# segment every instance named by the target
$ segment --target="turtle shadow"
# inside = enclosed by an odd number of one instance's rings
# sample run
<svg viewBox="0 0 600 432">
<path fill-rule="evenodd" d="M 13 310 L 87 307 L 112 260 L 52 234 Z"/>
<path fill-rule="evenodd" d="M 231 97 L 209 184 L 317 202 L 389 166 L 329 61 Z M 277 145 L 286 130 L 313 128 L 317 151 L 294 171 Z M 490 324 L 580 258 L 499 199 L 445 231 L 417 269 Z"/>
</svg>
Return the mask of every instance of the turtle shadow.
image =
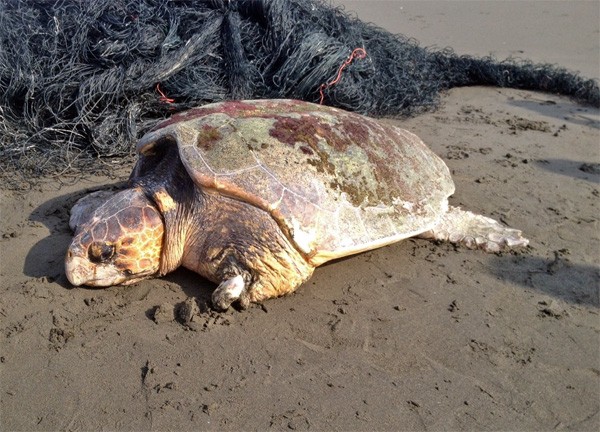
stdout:
<svg viewBox="0 0 600 432">
<path fill-rule="evenodd" d="M 124 185 L 124 181 L 102 185 L 97 187 L 86 188 L 50 199 L 42 203 L 31 212 L 28 218 L 29 221 L 43 224 L 49 231 L 49 235 L 41 239 L 28 251 L 23 264 L 23 271 L 25 275 L 37 278 L 47 278 L 50 282 L 54 282 L 65 288 L 72 288 L 64 273 L 64 257 L 73 235 L 69 225 L 70 209 L 78 199 L 96 190 L 121 189 Z"/>
<path fill-rule="evenodd" d="M 590 265 L 571 262 L 563 251 L 554 251 L 554 258 L 550 259 L 531 255 L 502 255 L 491 261 L 492 265 L 490 271 L 500 280 L 519 285 L 526 288 L 564 301 L 568 303 L 592 306 L 600 309 L 600 267 Z"/>
<path fill-rule="evenodd" d="M 591 162 L 574 161 L 563 159 L 543 159 L 535 161 L 536 166 L 548 171 L 558 174 L 599 184 L 600 182 L 600 164 Z"/>
<path fill-rule="evenodd" d="M 210 305 L 212 292 L 214 291 L 217 285 L 207 279 L 196 273 L 183 267 L 179 267 L 179 268 L 161 278 L 178 286 L 187 297 L 192 297 L 196 299 L 200 306 L 204 304 Z"/>
</svg>

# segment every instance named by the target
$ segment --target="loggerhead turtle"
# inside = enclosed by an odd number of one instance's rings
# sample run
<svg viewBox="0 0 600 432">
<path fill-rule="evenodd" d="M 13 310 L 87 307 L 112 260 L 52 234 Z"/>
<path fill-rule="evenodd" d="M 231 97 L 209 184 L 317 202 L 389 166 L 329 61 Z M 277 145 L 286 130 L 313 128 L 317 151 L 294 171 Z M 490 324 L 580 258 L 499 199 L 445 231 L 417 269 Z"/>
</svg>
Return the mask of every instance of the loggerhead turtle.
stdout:
<svg viewBox="0 0 600 432">
<path fill-rule="evenodd" d="M 448 167 L 417 136 L 403 129 L 343 110 L 294 100 L 252 100 L 215 103 L 174 115 L 144 136 L 137 145 L 139 157 L 131 175 L 128 188 L 109 197 L 102 193 L 83 198 L 73 208 L 70 223 L 75 235 L 66 255 L 66 275 L 73 285 L 107 286 L 132 283 L 148 277 L 164 275 L 183 265 L 219 285 L 211 296 L 215 308 L 226 309 L 235 301 L 241 307 L 292 292 L 310 277 L 316 267 L 330 260 L 377 248 L 413 236 L 444 240 L 492 252 L 527 244 L 520 231 L 505 227 L 492 219 L 450 206 L 447 199 L 455 191 Z"/>
</svg>

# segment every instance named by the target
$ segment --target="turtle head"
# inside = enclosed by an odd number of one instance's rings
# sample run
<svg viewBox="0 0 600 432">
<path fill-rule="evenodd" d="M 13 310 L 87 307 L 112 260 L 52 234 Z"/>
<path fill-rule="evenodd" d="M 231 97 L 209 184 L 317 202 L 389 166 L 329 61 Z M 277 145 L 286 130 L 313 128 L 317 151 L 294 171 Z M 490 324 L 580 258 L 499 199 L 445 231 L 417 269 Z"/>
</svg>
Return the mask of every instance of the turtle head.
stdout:
<svg viewBox="0 0 600 432">
<path fill-rule="evenodd" d="M 106 287 L 119 284 L 126 285 L 154 275 L 159 271 L 164 230 L 163 220 L 158 210 L 139 188 L 123 190 L 106 200 L 91 212 L 90 203 L 78 204 L 72 209 L 71 224 L 75 231 L 75 235 L 66 255 L 65 268 L 68 280 L 75 286 L 84 285 L 100 287 Z"/>
</svg>

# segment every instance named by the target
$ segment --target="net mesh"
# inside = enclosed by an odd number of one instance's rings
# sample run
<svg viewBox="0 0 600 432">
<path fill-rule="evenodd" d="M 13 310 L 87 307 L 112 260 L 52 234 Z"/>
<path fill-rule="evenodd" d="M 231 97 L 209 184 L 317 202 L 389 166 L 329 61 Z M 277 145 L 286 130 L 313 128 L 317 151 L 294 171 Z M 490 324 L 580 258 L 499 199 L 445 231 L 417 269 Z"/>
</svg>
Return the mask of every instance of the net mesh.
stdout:
<svg viewBox="0 0 600 432">
<path fill-rule="evenodd" d="M 416 41 L 364 22 L 319 0 L 180 0 L 6 0 L 0 3 L 0 158 L 3 169 L 10 167 L 32 174 L 61 170 L 78 163 L 88 163 L 101 157 L 129 155 L 136 140 L 158 120 L 191 107 L 221 100 L 247 98 L 295 98 L 319 103 L 321 85 L 332 80 L 355 48 L 365 49 L 367 56 L 348 65 L 338 83 L 323 90 L 324 103 L 372 116 L 411 116 L 437 107 L 441 91 L 457 86 L 486 85 L 536 90 L 568 96 L 584 104 L 600 106 L 598 83 L 556 66 L 510 59 L 505 61 L 456 55 L 451 49 L 435 50 L 420 47 Z"/>
</svg>

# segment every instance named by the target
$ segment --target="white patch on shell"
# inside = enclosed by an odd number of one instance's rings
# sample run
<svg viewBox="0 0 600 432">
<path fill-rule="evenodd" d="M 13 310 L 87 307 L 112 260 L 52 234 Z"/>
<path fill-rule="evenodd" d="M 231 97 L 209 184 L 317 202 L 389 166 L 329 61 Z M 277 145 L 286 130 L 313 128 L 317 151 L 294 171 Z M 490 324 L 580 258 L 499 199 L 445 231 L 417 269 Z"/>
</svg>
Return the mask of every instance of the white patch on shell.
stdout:
<svg viewBox="0 0 600 432">
<path fill-rule="evenodd" d="M 381 215 L 392 214 L 395 210 L 394 206 L 387 206 L 383 204 L 378 204 L 380 205 L 367 207 L 366 206 L 364 210 L 372 213 L 377 215 Z"/>
</svg>

